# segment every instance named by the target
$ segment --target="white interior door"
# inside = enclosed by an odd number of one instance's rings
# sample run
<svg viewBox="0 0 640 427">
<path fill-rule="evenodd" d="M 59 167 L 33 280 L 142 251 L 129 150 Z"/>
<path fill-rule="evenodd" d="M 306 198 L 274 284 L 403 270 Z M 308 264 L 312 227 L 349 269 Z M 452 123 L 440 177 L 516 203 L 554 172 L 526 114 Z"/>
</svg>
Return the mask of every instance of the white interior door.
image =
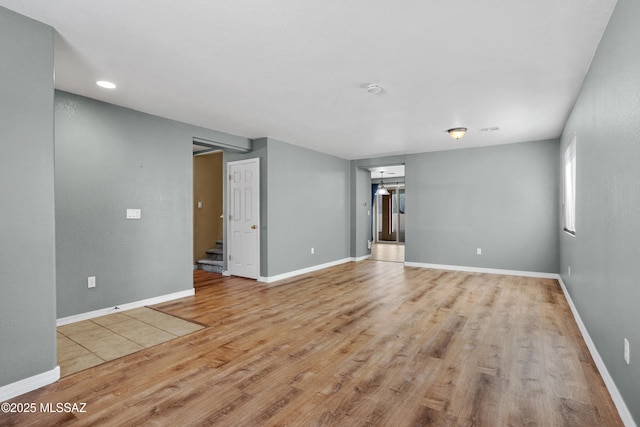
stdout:
<svg viewBox="0 0 640 427">
<path fill-rule="evenodd" d="M 227 206 L 228 212 L 228 262 L 228 272 L 233 275 L 257 279 L 260 273 L 260 205 L 259 190 L 260 186 L 259 177 L 259 158 L 227 162 L 228 180 L 228 186 L 227 190 L 228 200 Z"/>
</svg>

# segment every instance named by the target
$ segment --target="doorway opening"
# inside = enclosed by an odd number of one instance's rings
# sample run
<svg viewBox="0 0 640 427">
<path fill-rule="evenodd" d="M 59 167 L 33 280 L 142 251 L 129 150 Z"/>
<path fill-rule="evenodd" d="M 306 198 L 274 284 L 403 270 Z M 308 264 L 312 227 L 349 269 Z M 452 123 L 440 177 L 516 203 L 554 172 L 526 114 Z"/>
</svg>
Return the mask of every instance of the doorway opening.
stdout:
<svg viewBox="0 0 640 427">
<path fill-rule="evenodd" d="M 193 170 L 193 256 L 194 270 L 201 270 L 212 273 L 223 274 L 223 244 L 223 151 L 204 150 L 204 152 L 198 152 L 194 143 Z"/>
<path fill-rule="evenodd" d="M 404 165 L 371 168 L 372 196 L 372 222 L 371 226 L 372 232 L 371 258 L 375 260 L 399 262 L 404 262 L 405 224 L 405 169 Z M 381 191 L 383 187 L 386 191 Z"/>
</svg>

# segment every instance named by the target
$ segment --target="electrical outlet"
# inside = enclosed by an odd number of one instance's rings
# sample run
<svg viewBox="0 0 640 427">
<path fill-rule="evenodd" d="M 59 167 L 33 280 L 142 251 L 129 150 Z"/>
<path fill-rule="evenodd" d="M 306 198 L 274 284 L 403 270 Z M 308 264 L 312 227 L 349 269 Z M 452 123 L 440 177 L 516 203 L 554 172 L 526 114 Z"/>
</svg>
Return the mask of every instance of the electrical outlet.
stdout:
<svg viewBox="0 0 640 427">
<path fill-rule="evenodd" d="M 311 254 L 314 254 L 315 252 L 315 250 L 312 246 L 311 250 Z"/>
<path fill-rule="evenodd" d="M 477 248 L 477 255 L 482 255 L 482 248 Z"/>
<path fill-rule="evenodd" d="M 137 220 L 141 219 L 141 209 L 127 209 L 126 212 L 126 219 L 130 219 Z"/>
<path fill-rule="evenodd" d="M 94 276 L 90 276 L 92 277 L 88 277 L 88 283 L 87 281 L 88 287 L 89 288 L 95 288 L 96 284 L 96 277 Z"/>
<path fill-rule="evenodd" d="M 630 364 L 630 347 L 629 342 L 627 338 L 624 338 L 624 359 L 627 364 Z"/>
</svg>

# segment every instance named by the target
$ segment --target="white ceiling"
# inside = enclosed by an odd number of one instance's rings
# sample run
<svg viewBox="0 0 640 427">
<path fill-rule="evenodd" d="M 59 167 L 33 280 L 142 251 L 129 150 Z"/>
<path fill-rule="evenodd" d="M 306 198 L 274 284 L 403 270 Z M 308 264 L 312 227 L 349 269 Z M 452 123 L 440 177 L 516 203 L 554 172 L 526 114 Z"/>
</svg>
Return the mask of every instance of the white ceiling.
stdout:
<svg viewBox="0 0 640 427">
<path fill-rule="evenodd" d="M 560 133 L 615 4 L 615 0 L 318 0 L 119 0 L 99 1 L 73 0 L 0 0 L 0 5 L 53 26 L 58 32 L 55 48 L 56 88 L 153 114 L 250 138 L 267 136 L 349 159 L 556 138 Z M 444 130 L 459 126 L 469 127 L 468 135 L 458 142 L 451 139 Z M 118 88 L 110 92 L 94 85 L 99 78 L 116 82 Z M 369 83 L 377 83 L 385 89 L 376 96 L 363 89 Z M 480 132 L 488 127 L 500 127 L 498 132 Z"/>
</svg>

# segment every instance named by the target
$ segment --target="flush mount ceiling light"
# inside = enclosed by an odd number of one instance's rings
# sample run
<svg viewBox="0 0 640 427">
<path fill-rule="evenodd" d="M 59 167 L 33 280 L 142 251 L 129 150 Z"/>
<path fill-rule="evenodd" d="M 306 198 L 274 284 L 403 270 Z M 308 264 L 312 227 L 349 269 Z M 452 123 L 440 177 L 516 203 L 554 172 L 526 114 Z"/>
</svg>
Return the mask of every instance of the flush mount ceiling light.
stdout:
<svg viewBox="0 0 640 427">
<path fill-rule="evenodd" d="M 368 84 L 366 87 L 367 92 L 371 94 L 378 94 L 382 91 L 382 87 L 376 84 Z"/>
<path fill-rule="evenodd" d="M 115 89 L 116 87 L 117 86 L 113 83 L 108 81 L 101 80 L 96 82 L 97 85 L 103 88 L 110 89 Z"/>
<path fill-rule="evenodd" d="M 375 194 L 378 195 L 390 195 L 389 191 L 384 187 L 383 180 L 383 175 L 384 171 L 380 171 L 380 183 L 378 186 Z"/>
<path fill-rule="evenodd" d="M 451 137 L 457 140 L 458 140 L 464 136 L 467 130 L 467 128 L 463 127 L 459 127 L 457 128 L 452 128 L 447 130 L 447 131 Z"/>
</svg>

